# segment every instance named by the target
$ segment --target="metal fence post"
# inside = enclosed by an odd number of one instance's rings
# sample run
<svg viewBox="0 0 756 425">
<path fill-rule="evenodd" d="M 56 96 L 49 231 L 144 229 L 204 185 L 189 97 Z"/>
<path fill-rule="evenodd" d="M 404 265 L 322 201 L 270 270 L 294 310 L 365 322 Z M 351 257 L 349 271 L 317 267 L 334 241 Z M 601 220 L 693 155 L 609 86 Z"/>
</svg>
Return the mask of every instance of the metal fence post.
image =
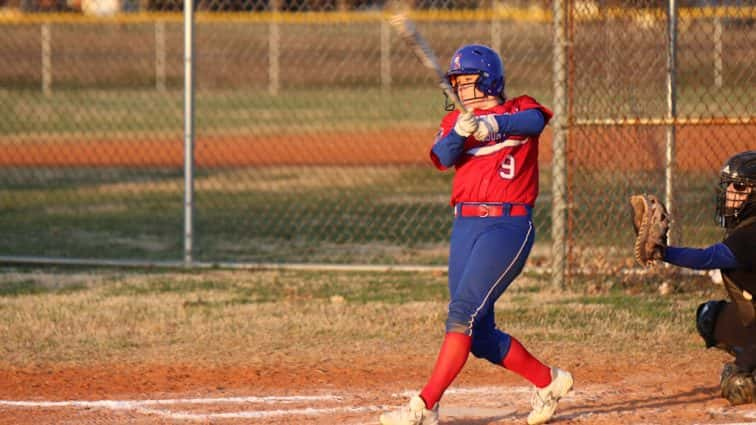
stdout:
<svg viewBox="0 0 756 425">
<path fill-rule="evenodd" d="M 553 60 L 554 118 L 551 122 L 553 130 L 553 157 L 552 170 L 553 174 L 552 185 L 553 196 L 552 207 L 552 283 L 554 287 L 564 287 L 566 270 L 566 221 L 567 207 L 566 152 L 565 148 L 568 128 L 567 80 L 567 61 L 566 4 L 561 0 L 555 0 L 553 4 L 553 31 L 554 43 Z"/>
<path fill-rule="evenodd" d="M 41 85 L 43 94 L 47 96 L 51 94 L 52 75 L 51 42 L 51 25 L 48 21 L 41 25 Z"/>
<path fill-rule="evenodd" d="M 184 125 L 184 254 L 184 263 L 187 267 L 193 264 L 193 252 L 194 238 L 193 229 L 194 183 L 193 173 L 194 157 L 194 75 L 193 71 L 194 61 L 193 57 L 194 47 L 194 34 L 193 30 L 194 24 L 193 1 L 184 1 L 184 8 Z"/>
<path fill-rule="evenodd" d="M 676 55 L 677 43 L 677 7 L 676 0 L 669 0 L 668 4 L 667 47 L 667 115 L 668 124 L 666 130 L 665 169 L 665 201 L 671 216 L 674 216 L 674 210 L 676 206 L 674 200 L 674 189 L 673 182 L 674 172 L 676 125 L 677 112 L 676 107 L 676 73 L 677 59 Z M 674 223 L 670 226 L 669 239 L 670 245 L 677 242 L 677 230 Z"/>
<path fill-rule="evenodd" d="M 714 74 L 715 86 L 720 89 L 723 85 L 723 29 L 722 18 L 718 16 L 714 18 L 714 32 L 713 36 L 714 40 L 714 53 L 713 51 L 714 59 Z"/>
<path fill-rule="evenodd" d="M 268 78 L 268 90 L 271 95 L 277 95 L 280 88 L 280 68 L 279 64 L 280 58 L 280 31 L 279 16 L 280 6 L 279 1 L 271 1 L 270 6 L 272 13 L 272 18 L 269 24 L 268 43 L 268 63 L 269 67 Z"/>
<path fill-rule="evenodd" d="M 491 17 L 491 45 L 492 49 L 496 51 L 501 53 L 501 31 L 501 21 L 498 16 L 498 11 L 501 6 L 501 0 L 492 0 L 491 3 L 492 16 Z"/>
<path fill-rule="evenodd" d="M 156 20 L 154 24 L 155 28 L 155 71 L 156 89 L 159 91 L 166 91 L 166 28 L 165 21 L 161 20 Z"/>
<path fill-rule="evenodd" d="M 392 82 L 391 75 L 391 29 L 388 23 L 382 20 L 380 24 L 380 58 L 381 64 L 380 68 L 381 76 L 381 86 L 383 90 L 388 90 L 390 87 Z"/>
</svg>

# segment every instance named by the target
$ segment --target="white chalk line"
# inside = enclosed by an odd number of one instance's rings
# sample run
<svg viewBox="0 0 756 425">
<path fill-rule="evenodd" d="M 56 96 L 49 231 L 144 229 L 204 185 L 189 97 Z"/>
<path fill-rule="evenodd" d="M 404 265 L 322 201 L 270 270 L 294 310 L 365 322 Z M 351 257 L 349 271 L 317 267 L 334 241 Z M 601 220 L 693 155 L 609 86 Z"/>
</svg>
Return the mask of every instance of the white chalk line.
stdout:
<svg viewBox="0 0 756 425">
<path fill-rule="evenodd" d="M 153 400 L 98 400 L 90 401 L 82 400 L 60 401 L 55 402 L 51 401 L 22 401 L 0 400 L 0 405 L 4 405 L 16 407 L 45 407 L 43 408 L 66 407 L 102 408 L 117 409 L 127 409 L 136 406 L 188 404 L 230 404 L 253 403 L 273 404 L 282 403 L 293 403 L 315 401 L 342 401 L 344 397 L 331 395 L 324 395 L 320 396 L 274 396 L 258 397 L 254 396 L 244 397 L 206 398 L 161 399 Z"/>
<path fill-rule="evenodd" d="M 387 406 L 343 406 L 320 408 L 311 407 L 286 409 L 251 410 L 209 413 L 180 410 L 176 411 L 158 407 L 182 405 L 253 404 L 269 405 L 314 402 L 345 402 L 349 396 L 327 395 L 267 396 L 229 397 L 221 398 L 189 398 L 133 400 L 70 400 L 64 401 L 0 400 L 0 407 L 19 408 L 96 408 L 114 410 L 127 410 L 142 414 L 159 416 L 178 420 L 205 421 L 216 419 L 259 419 L 290 416 L 316 416 L 332 414 L 363 414 L 385 410 Z M 452 395 L 472 395 L 481 394 L 491 396 L 531 393 L 534 388 L 521 386 L 509 387 L 490 387 L 450 388 L 445 394 Z M 496 409 L 455 407 L 449 406 L 441 415 L 457 417 L 480 416 L 483 412 L 490 416 L 513 413 L 512 407 L 502 406 Z M 570 392 L 563 400 L 595 399 L 596 395 L 607 390 L 607 386 L 597 386 Z M 756 419 L 756 410 L 747 411 L 723 409 L 710 409 L 708 412 L 723 416 L 735 416 L 739 418 Z M 416 390 L 392 394 L 393 397 L 406 397 L 416 394 Z M 749 422 L 735 422 L 721 425 L 753 425 L 756 421 Z"/>
<path fill-rule="evenodd" d="M 154 409 L 140 408 L 134 410 L 141 413 L 161 416 L 173 419 L 178 419 L 200 421 L 204 421 L 214 419 L 258 419 L 285 416 L 315 416 L 338 413 L 361 413 L 376 412 L 383 409 L 378 406 L 367 406 L 365 407 L 348 407 L 326 408 L 311 408 L 276 410 L 254 411 L 225 412 L 221 413 L 196 413 L 184 411 L 173 411 Z"/>
<path fill-rule="evenodd" d="M 263 410 L 211 413 L 199 413 L 152 408 L 148 406 L 186 405 L 190 404 L 199 405 L 256 403 L 261 404 L 279 404 L 321 401 L 343 401 L 345 397 L 332 395 L 322 395 L 318 396 L 275 396 L 257 397 L 199 398 L 166 399 L 148 400 L 97 400 L 39 401 L 17 400 L 0 400 L 0 406 L 27 408 L 64 408 L 68 407 L 81 408 L 96 408 L 114 410 L 126 410 L 148 415 L 154 415 L 176 419 L 203 421 L 214 419 L 255 419 L 285 416 L 313 416 L 338 413 L 363 413 L 381 411 L 384 406 L 309 408 Z"/>
</svg>

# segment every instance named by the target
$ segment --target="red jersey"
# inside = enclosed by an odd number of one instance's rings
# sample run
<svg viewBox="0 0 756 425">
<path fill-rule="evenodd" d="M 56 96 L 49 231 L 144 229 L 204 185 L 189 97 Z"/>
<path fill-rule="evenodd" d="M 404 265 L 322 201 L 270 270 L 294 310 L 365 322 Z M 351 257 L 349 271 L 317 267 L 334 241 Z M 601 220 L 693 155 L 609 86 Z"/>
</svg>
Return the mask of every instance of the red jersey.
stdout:
<svg viewBox="0 0 756 425">
<path fill-rule="evenodd" d="M 497 202 L 526 204 L 532 206 L 538 194 L 538 152 L 539 136 L 519 136 L 498 135 L 494 141 L 479 142 L 471 136 L 465 140 L 463 152 L 455 165 L 456 171 L 454 178 L 450 203 L 453 206 L 460 202 Z M 529 96 L 520 96 L 489 109 L 474 111 L 475 115 L 502 114 L 511 114 L 530 109 L 537 109 L 542 111 L 546 124 L 554 114 Z M 454 110 L 443 117 L 436 141 L 450 133 L 458 119 L 459 110 Z M 430 157 L 436 167 L 441 170 L 445 169 L 431 149 Z"/>
</svg>

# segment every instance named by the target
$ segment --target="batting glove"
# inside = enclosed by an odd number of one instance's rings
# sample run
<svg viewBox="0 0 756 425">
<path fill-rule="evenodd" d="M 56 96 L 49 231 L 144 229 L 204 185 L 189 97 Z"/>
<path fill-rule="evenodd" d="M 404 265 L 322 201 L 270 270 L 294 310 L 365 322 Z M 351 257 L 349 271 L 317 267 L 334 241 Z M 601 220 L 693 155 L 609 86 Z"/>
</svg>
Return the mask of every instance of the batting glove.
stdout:
<svg viewBox="0 0 756 425">
<path fill-rule="evenodd" d="M 474 132 L 473 137 L 478 141 L 485 141 L 492 140 L 494 136 L 498 133 L 499 127 L 494 114 L 490 114 L 477 117 L 477 128 Z"/>
<path fill-rule="evenodd" d="M 474 133 L 478 128 L 478 121 L 472 111 L 468 111 L 460 114 L 458 118 L 454 127 L 454 131 L 458 134 L 464 137 L 468 137 Z"/>
</svg>

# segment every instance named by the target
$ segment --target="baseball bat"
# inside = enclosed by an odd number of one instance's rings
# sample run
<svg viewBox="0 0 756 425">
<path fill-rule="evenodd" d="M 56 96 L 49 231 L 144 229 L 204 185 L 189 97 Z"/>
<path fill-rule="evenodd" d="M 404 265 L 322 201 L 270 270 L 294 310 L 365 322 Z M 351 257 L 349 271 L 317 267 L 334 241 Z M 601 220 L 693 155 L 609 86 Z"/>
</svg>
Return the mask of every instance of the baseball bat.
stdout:
<svg viewBox="0 0 756 425">
<path fill-rule="evenodd" d="M 395 13 L 389 20 L 390 23 L 405 42 L 409 45 L 425 67 L 434 72 L 439 81 L 439 85 L 443 91 L 460 111 L 464 112 L 468 111 L 464 104 L 459 99 L 456 92 L 447 79 L 445 74 L 439 64 L 435 54 L 426 41 L 418 31 L 413 22 L 409 19 L 405 13 Z"/>
</svg>

